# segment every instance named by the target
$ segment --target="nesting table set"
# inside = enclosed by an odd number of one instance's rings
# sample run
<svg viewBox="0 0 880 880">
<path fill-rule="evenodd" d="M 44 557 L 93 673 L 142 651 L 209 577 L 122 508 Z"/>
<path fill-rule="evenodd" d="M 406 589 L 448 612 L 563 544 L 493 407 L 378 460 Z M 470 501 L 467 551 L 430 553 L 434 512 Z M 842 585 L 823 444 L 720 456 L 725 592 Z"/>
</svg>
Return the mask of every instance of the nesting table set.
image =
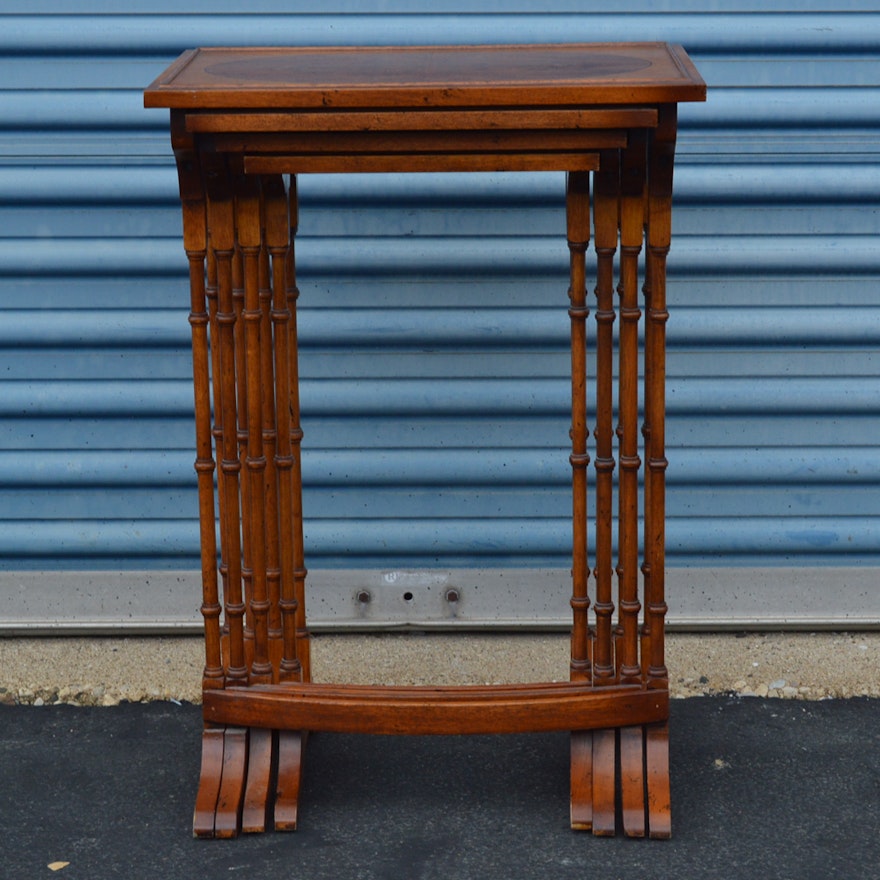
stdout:
<svg viewBox="0 0 880 880">
<path fill-rule="evenodd" d="M 332 48 L 212 48 L 187 51 L 145 91 L 145 106 L 170 108 L 189 270 L 205 639 L 203 750 L 193 829 L 199 837 L 230 837 L 242 832 L 296 828 L 304 748 L 309 730 L 386 734 L 466 734 L 571 730 L 571 825 L 601 835 L 616 833 L 616 811 L 628 836 L 668 837 L 671 831 L 668 749 L 668 675 L 664 658 L 666 260 L 671 238 L 671 202 L 678 102 L 705 100 L 705 84 L 681 47 L 660 43 L 566 45 Z M 294 245 L 297 224 L 297 175 L 312 173 L 437 172 L 554 171 L 566 174 L 566 234 L 570 256 L 572 535 L 572 616 L 570 682 L 443 687 L 358 686 L 312 682 L 306 614 Z M 589 320 L 587 284 L 595 285 L 595 318 Z"/>
</svg>

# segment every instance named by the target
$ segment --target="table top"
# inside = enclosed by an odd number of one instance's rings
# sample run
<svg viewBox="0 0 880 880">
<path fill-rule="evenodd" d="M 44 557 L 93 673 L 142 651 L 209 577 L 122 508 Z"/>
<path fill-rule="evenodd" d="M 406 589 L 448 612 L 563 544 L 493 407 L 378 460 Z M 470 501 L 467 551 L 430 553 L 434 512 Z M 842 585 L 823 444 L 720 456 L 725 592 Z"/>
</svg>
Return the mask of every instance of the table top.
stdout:
<svg viewBox="0 0 880 880">
<path fill-rule="evenodd" d="M 178 109 L 289 110 L 311 108 L 356 108 L 419 109 L 466 107 L 567 106 L 655 104 L 705 100 L 706 85 L 681 46 L 657 42 L 492 46 L 399 47 L 239 48 L 203 48 L 186 51 L 144 91 L 144 106 Z"/>
</svg>

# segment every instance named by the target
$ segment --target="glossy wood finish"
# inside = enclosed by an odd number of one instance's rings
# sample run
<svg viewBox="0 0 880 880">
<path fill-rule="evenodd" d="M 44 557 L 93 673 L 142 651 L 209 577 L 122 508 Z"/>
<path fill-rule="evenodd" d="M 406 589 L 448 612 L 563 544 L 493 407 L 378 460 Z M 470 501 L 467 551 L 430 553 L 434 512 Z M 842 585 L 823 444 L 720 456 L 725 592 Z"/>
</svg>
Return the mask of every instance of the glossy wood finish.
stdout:
<svg viewBox="0 0 880 880">
<path fill-rule="evenodd" d="M 301 730 L 278 730 L 277 735 L 277 780 L 274 804 L 274 829 L 280 831 L 295 830 L 297 826 L 299 797 L 302 775 L 303 751 L 307 735 Z"/>
<path fill-rule="evenodd" d="M 664 498 L 665 264 L 670 242 L 671 191 L 677 103 L 705 98 L 705 85 L 680 47 L 652 44 L 402 48 L 206 49 L 187 52 L 144 93 L 146 106 L 171 108 L 172 141 L 177 161 L 189 268 L 205 631 L 203 759 L 193 824 L 196 836 L 229 837 L 243 831 L 296 828 L 306 730 L 327 730 L 382 734 L 439 734 L 571 729 L 571 825 L 601 835 L 616 833 L 618 812 L 627 836 L 669 836 L 668 681 L 664 656 Z M 311 172 L 566 171 L 566 234 L 570 256 L 572 535 L 572 597 L 571 682 L 467 688 L 357 687 L 311 683 L 306 619 L 294 241 L 298 223 L 296 175 Z M 595 324 L 590 319 L 588 286 L 595 281 Z M 219 548 L 213 526 L 219 513 Z"/>
<path fill-rule="evenodd" d="M 592 728 L 618 727 L 627 723 L 647 723 L 665 720 L 668 715 L 668 693 L 659 689 L 647 689 L 636 685 L 593 688 L 591 684 L 543 683 L 532 685 L 503 685 L 448 687 L 322 685 L 314 683 L 275 686 L 253 685 L 246 688 L 229 688 L 205 693 L 204 714 L 208 722 L 229 723 L 260 727 L 397 735 L 401 734 L 438 735 L 567 730 L 579 725 Z"/>
<path fill-rule="evenodd" d="M 273 109 L 354 109 L 371 111 L 415 107 L 425 110 L 467 107 L 510 110 L 519 113 L 529 108 L 587 108 L 622 104 L 640 106 L 705 100 L 705 85 L 682 47 L 660 43 L 581 44 L 406 47 L 204 48 L 187 51 L 146 90 L 145 106 L 192 110 L 223 109 L 262 111 Z"/>
</svg>

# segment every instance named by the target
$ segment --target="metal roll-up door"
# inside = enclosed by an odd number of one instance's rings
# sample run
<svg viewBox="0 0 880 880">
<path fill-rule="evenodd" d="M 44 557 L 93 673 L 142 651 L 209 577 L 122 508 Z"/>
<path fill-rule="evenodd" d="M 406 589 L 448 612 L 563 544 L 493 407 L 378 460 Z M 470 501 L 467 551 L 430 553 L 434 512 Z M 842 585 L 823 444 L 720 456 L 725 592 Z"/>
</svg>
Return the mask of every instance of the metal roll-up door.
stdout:
<svg viewBox="0 0 880 880">
<path fill-rule="evenodd" d="M 241 13 L 235 3 L 190 4 L 183 15 L 170 2 L 65 4 L 11 0 L 0 14 L 0 580 L 5 630 L 197 626 L 198 524 L 195 491 L 186 271 L 166 113 L 142 110 L 141 89 L 183 49 L 198 44 L 463 43 L 664 39 L 684 44 L 709 85 L 708 104 L 682 106 L 669 289 L 668 555 L 672 626 L 865 626 L 880 623 L 877 571 L 880 542 L 878 344 L 880 340 L 880 173 L 876 133 L 880 110 L 880 13 L 863 4 L 765 4 L 715 11 L 706 3 L 629 3 L 611 13 L 598 3 L 359 4 L 340 4 L 314 15 L 301 3 L 262 4 L 258 13 Z M 554 626 L 565 620 L 569 534 L 567 269 L 561 175 L 304 176 L 298 258 L 301 314 L 306 532 L 314 617 L 328 626 Z M 366 584 L 379 599 L 368 613 L 351 598 Z M 453 616 L 442 597 L 452 585 L 468 600 Z"/>
</svg>

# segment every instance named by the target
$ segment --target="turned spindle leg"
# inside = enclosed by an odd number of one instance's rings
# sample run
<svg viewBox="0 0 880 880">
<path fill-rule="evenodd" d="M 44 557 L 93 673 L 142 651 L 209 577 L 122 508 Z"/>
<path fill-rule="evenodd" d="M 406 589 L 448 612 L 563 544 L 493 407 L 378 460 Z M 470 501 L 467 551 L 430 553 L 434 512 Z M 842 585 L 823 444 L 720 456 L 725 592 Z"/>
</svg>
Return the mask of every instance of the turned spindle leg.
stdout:
<svg viewBox="0 0 880 880">
<path fill-rule="evenodd" d="M 569 313 L 571 322 L 571 398 L 572 402 L 571 451 L 573 511 L 572 521 L 573 551 L 572 573 L 573 589 L 571 604 L 573 615 L 571 654 L 571 680 L 576 681 L 590 680 L 588 611 L 590 603 L 588 591 L 589 569 L 587 526 L 587 470 L 590 458 L 587 451 L 586 374 L 586 322 L 589 312 L 586 302 L 585 256 L 590 234 L 589 203 L 589 175 L 583 171 L 567 175 L 567 232 L 570 263 Z"/>
<path fill-rule="evenodd" d="M 213 387 L 219 380 L 220 373 L 218 309 L 217 263 L 209 226 L 208 231 L 208 245 L 206 261 L 206 284 L 205 289 L 209 322 L 210 380 Z M 222 406 L 212 404 L 211 409 L 213 417 L 211 431 L 216 463 L 222 453 L 223 443 Z M 225 610 L 228 595 L 228 565 L 226 559 L 226 549 L 223 543 L 221 526 L 218 567 L 220 576 L 222 605 Z M 215 471 L 216 487 L 215 494 L 220 523 L 224 524 L 226 520 L 224 511 L 225 499 L 224 473 L 222 467 L 217 467 Z M 221 648 L 223 652 L 223 665 L 224 671 L 228 666 L 228 621 L 224 616 L 221 627 Z M 216 529 L 216 524 L 212 524 L 212 528 Z"/>
<path fill-rule="evenodd" d="M 263 440 L 263 452 L 266 462 L 264 473 L 265 511 L 266 573 L 267 595 L 269 604 L 268 621 L 269 657 L 274 683 L 279 680 L 280 660 L 283 652 L 280 605 L 281 557 L 277 466 L 278 442 L 277 417 L 275 399 L 274 340 L 272 313 L 271 259 L 267 236 L 266 195 L 267 180 L 260 178 L 261 244 L 259 259 L 259 297 L 261 317 L 260 323 L 262 396 L 261 407 L 263 418 L 262 434 Z"/>
<path fill-rule="evenodd" d="M 665 454 L 665 359 L 667 310 L 666 305 L 666 260 L 671 241 L 671 213 L 673 168 L 676 133 L 676 106 L 670 105 L 660 114 L 660 124 L 652 136 L 649 166 L 647 242 L 645 403 L 646 419 L 645 445 L 646 449 L 645 576 L 645 628 L 648 634 L 645 648 L 647 652 L 646 672 L 648 688 L 668 689 L 668 674 L 665 663 L 665 476 L 667 465 Z M 647 797 L 649 833 L 651 837 L 666 838 L 671 835 L 670 789 L 668 745 L 668 724 L 646 726 Z"/>
<path fill-rule="evenodd" d="M 282 177 L 266 177 L 264 183 L 266 241 L 271 263 L 272 318 L 274 335 L 274 363 L 277 429 L 277 442 L 275 460 L 278 488 L 280 587 L 279 603 L 282 635 L 282 652 L 278 675 L 280 681 L 302 681 L 302 667 L 297 654 L 296 629 L 297 596 L 296 587 L 296 553 L 292 539 L 296 491 L 294 474 L 295 460 L 292 439 L 293 429 L 290 405 L 291 314 L 288 292 L 290 233 L 287 194 Z"/>
<path fill-rule="evenodd" d="M 296 306 L 299 294 L 296 282 L 295 259 L 295 238 L 298 227 L 298 203 L 296 178 L 291 174 L 289 190 L 290 243 L 288 251 L 288 281 L 287 296 L 290 314 L 289 330 L 290 348 L 289 363 L 289 406 L 291 418 L 290 433 L 293 462 L 292 466 L 293 518 L 291 531 L 293 543 L 296 608 L 295 612 L 297 652 L 302 669 L 302 681 L 311 681 L 309 634 L 306 621 L 305 596 L 305 585 L 306 575 L 303 529 L 301 446 L 303 434 L 300 424 L 300 406 Z"/>
<path fill-rule="evenodd" d="M 248 673 L 244 641 L 245 604 L 242 589 L 242 565 L 238 437 L 237 432 L 235 314 L 233 299 L 233 265 L 235 250 L 233 190 L 224 160 L 215 158 L 202 161 L 201 180 L 188 179 L 189 165 L 179 164 L 180 184 L 200 190 L 207 209 L 206 252 L 202 261 L 199 244 L 190 253 L 194 368 L 203 578 L 203 612 L 206 622 L 206 667 L 202 689 L 221 688 L 229 684 L 247 684 Z M 247 762 L 247 730 L 209 726 L 203 733 L 201 770 L 193 823 L 194 834 L 199 837 L 233 837 L 239 832 Z M 225 635 L 221 634 L 214 510 L 212 438 L 221 464 L 217 476 L 219 501 Z M 214 423 L 212 431 L 209 369 L 214 388 Z M 184 209 L 185 225 L 195 231 L 199 224 Z"/>
<path fill-rule="evenodd" d="M 266 564 L 266 498 L 265 483 L 266 461 L 263 448 L 263 436 L 262 313 L 260 300 L 259 269 L 261 242 L 260 201 L 259 180 L 239 173 L 235 180 L 235 212 L 236 236 L 242 262 L 244 297 L 240 314 L 241 330 L 239 341 L 243 348 L 238 360 L 244 367 L 244 406 L 240 392 L 240 410 L 246 412 L 246 418 L 239 421 L 247 427 L 242 431 L 245 449 L 244 471 L 247 477 L 242 486 L 247 502 L 243 507 L 243 518 L 250 526 L 244 532 L 250 571 L 250 585 L 247 596 L 254 641 L 248 682 L 256 684 L 272 683 L 272 669 L 269 659 L 268 632 L 269 604 Z"/>
<path fill-rule="evenodd" d="M 274 362 L 277 428 L 277 448 L 275 462 L 278 488 L 280 584 L 279 604 L 282 633 L 282 649 L 278 672 L 279 681 L 309 681 L 309 645 L 305 622 L 304 585 L 305 581 L 300 454 L 302 434 L 299 422 L 298 358 L 295 309 L 298 292 L 295 285 L 293 243 L 297 217 L 295 179 L 291 180 L 289 195 L 280 176 L 264 177 L 266 241 L 271 261 L 272 316 L 274 330 Z M 276 830 L 295 830 L 297 823 L 305 731 L 281 731 L 277 735 L 277 780 L 274 808 L 274 826 Z"/>
<path fill-rule="evenodd" d="M 210 291 L 212 270 L 216 267 L 212 254 L 209 260 L 206 202 L 198 156 L 178 117 L 173 119 L 173 134 L 183 215 L 184 245 L 189 261 L 190 307 L 196 446 L 196 464 L 199 504 L 202 588 L 203 594 L 201 612 L 204 620 L 205 662 L 202 679 L 203 690 L 223 688 L 225 681 L 220 618 L 222 613 L 218 577 L 214 482 L 216 467 L 213 451 L 210 381 L 212 367 L 209 346 L 209 329 L 211 324 Z M 193 821 L 193 834 L 199 837 L 215 837 L 216 813 L 220 800 L 226 738 L 225 728 L 205 728 L 202 737 L 202 758 Z"/>
<path fill-rule="evenodd" d="M 593 683 L 598 686 L 615 683 L 614 650 L 612 638 L 612 616 L 614 612 L 612 589 L 613 566 L 612 543 L 614 456 L 613 442 L 614 302 L 614 255 L 617 248 L 618 224 L 618 165 L 616 153 L 608 153 L 603 157 L 602 170 L 593 177 L 593 211 L 596 245 L 596 423 L 594 434 L 596 441 L 596 509 L 595 568 L 596 596 L 593 607 L 596 617 L 596 633 L 593 645 Z M 614 822 L 614 730 L 605 730 L 592 733 L 574 733 L 572 748 L 572 767 L 577 766 L 583 792 L 579 801 L 579 814 L 572 813 L 572 828 L 594 829 L 594 809 L 598 812 L 597 833 L 608 832 Z"/>
<path fill-rule="evenodd" d="M 616 682 L 612 621 L 614 611 L 612 539 L 613 509 L 613 474 L 615 463 L 613 445 L 613 362 L 614 354 L 613 325 L 615 320 L 613 263 L 618 241 L 619 185 L 619 164 L 616 152 L 603 155 L 602 170 L 594 176 L 594 219 L 597 260 L 596 363 L 596 514 L 595 565 L 596 597 L 594 605 L 596 633 L 593 656 L 593 681 L 597 686 Z M 613 834 L 615 809 L 615 730 L 601 730 L 593 733 L 590 745 L 590 800 L 593 814 L 590 826 L 597 834 Z"/>
<path fill-rule="evenodd" d="M 639 328 L 641 313 L 639 306 L 639 257 L 642 249 L 645 229 L 646 141 L 643 136 L 632 136 L 628 148 L 622 153 L 620 216 L 620 273 L 619 428 L 620 491 L 619 496 L 619 623 L 621 631 L 618 670 L 620 683 L 641 683 L 642 676 L 639 648 L 639 615 L 641 608 L 639 597 L 639 473 L 641 466 L 639 451 Z M 644 748 L 642 727 L 627 727 L 620 730 L 621 800 L 624 833 L 630 836 L 645 836 L 644 772 L 643 767 Z"/>
<path fill-rule="evenodd" d="M 189 321 L 191 326 L 196 445 L 197 453 L 195 468 L 197 475 L 200 526 L 201 572 L 203 596 L 201 610 L 204 621 L 205 647 L 204 688 L 221 688 L 224 683 L 220 623 L 222 609 L 219 592 L 215 522 L 214 474 L 216 469 L 212 441 L 210 387 L 209 318 L 206 289 L 207 229 L 206 207 L 198 158 L 184 132 L 174 131 L 174 142 L 183 214 L 184 246 L 188 257 L 191 307 Z"/>
<path fill-rule="evenodd" d="M 647 257 L 649 283 L 646 287 L 646 352 L 645 405 L 647 422 L 646 439 L 646 475 L 647 501 L 645 525 L 646 623 L 651 635 L 647 672 L 648 687 L 668 687 L 668 675 L 665 663 L 664 631 L 666 610 L 665 596 L 665 475 L 668 463 L 665 456 L 665 359 L 667 310 L 666 303 L 666 259 L 670 246 L 671 230 L 672 171 L 675 141 L 675 109 L 673 105 L 655 135 L 651 156 L 649 197 L 648 248 Z"/>
<path fill-rule="evenodd" d="M 265 480 L 266 460 L 263 450 L 262 308 L 260 303 L 259 270 L 261 243 L 260 197 L 258 180 L 237 173 L 234 178 L 234 211 L 236 246 L 233 283 L 236 318 L 235 330 L 239 456 L 243 456 L 241 491 L 242 579 L 245 587 L 244 598 L 247 610 L 246 659 L 249 665 L 248 683 L 267 684 L 273 680 L 268 641 L 269 603 L 266 564 L 266 505 Z M 264 730 L 246 731 L 246 782 L 241 794 L 241 829 L 247 831 L 265 831 L 267 804 L 271 781 L 273 755 L 271 732 Z M 227 736 L 227 750 L 238 741 Z"/>
<path fill-rule="evenodd" d="M 572 624 L 570 674 L 571 681 L 589 681 L 591 677 L 591 644 L 588 622 L 589 600 L 589 566 L 587 524 L 588 513 L 587 470 L 589 464 L 586 379 L 586 322 L 589 312 L 586 302 L 586 255 L 590 234 L 589 174 L 582 172 L 568 174 L 566 204 L 568 245 L 570 256 L 569 312 L 571 325 L 571 401 L 572 531 L 573 546 L 572 561 Z M 593 821 L 592 786 L 592 763 L 593 733 L 589 731 L 573 731 L 571 745 L 571 824 L 573 828 L 590 829 Z"/>
<path fill-rule="evenodd" d="M 241 467 L 238 447 L 235 325 L 236 317 L 233 299 L 234 213 L 232 188 L 225 161 L 218 159 L 205 168 L 208 197 L 208 214 L 212 248 L 216 264 L 218 293 L 216 318 L 219 373 L 214 375 L 214 398 L 221 411 L 219 422 L 221 448 L 218 452 L 222 472 L 221 537 L 227 572 L 225 613 L 228 630 L 228 649 L 227 684 L 246 684 L 248 672 L 245 658 L 244 637 L 245 604 L 242 588 L 242 556 L 240 490 L 240 475 Z"/>
<path fill-rule="evenodd" d="M 644 139 L 633 137 L 630 147 L 622 153 L 620 210 L 621 244 L 619 296 L 620 300 L 619 383 L 618 393 L 619 489 L 618 534 L 619 623 L 621 635 L 617 670 L 621 683 L 639 683 L 641 673 L 638 652 L 638 636 L 640 604 L 638 593 L 639 550 L 638 505 L 640 459 L 638 432 L 639 408 L 639 323 L 641 316 L 639 305 L 639 257 L 642 247 L 644 224 L 645 146 Z"/>
<path fill-rule="evenodd" d="M 613 444 L 613 366 L 614 350 L 613 327 L 616 316 L 614 305 L 614 260 L 618 237 L 618 162 L 616 153 L 611 153 L 603 162 L 603 170 L 594 175 L 594 209 L 595 243 L 597 256 L 596 311 L 596 425 L 594 433 L 596 443 L 595 468 L 596 475 L 595 566 L 596 598 L 594 603 L 596 633 L 593 668 L 594 682 L 598 684 L 615 681 L 612 633 L 612 619 L 615 608 L 613 600 L 613 482 L 615 463 Z"/>
<path fill-rule="evenodd" d="M 251 608 L 253 573 L 251 557 L 252 548 L 249 481 L 251 474 L 246 462 L 248 446 L 248 395 L 245 326 L 242 316 L 244 308 L 244 263 L 243 254 L 238 238 L 238 230 L 235 229 L 234 249 L 231 263 L 232 273 L 232 298 L 234 317 L 233 330 L 237 420 L 236 431 L 239 466 L 238 476 L 240 515 L 239 525 L 241 537 L 240 542 L 241 577 L 242 592 L 245 609 L 243 620 L 245 663 L 249 669 L 253 658 L 253 619 Z M 234 186 L 232 172 L 230 168 L 230 186 Z"/>
</svg>

